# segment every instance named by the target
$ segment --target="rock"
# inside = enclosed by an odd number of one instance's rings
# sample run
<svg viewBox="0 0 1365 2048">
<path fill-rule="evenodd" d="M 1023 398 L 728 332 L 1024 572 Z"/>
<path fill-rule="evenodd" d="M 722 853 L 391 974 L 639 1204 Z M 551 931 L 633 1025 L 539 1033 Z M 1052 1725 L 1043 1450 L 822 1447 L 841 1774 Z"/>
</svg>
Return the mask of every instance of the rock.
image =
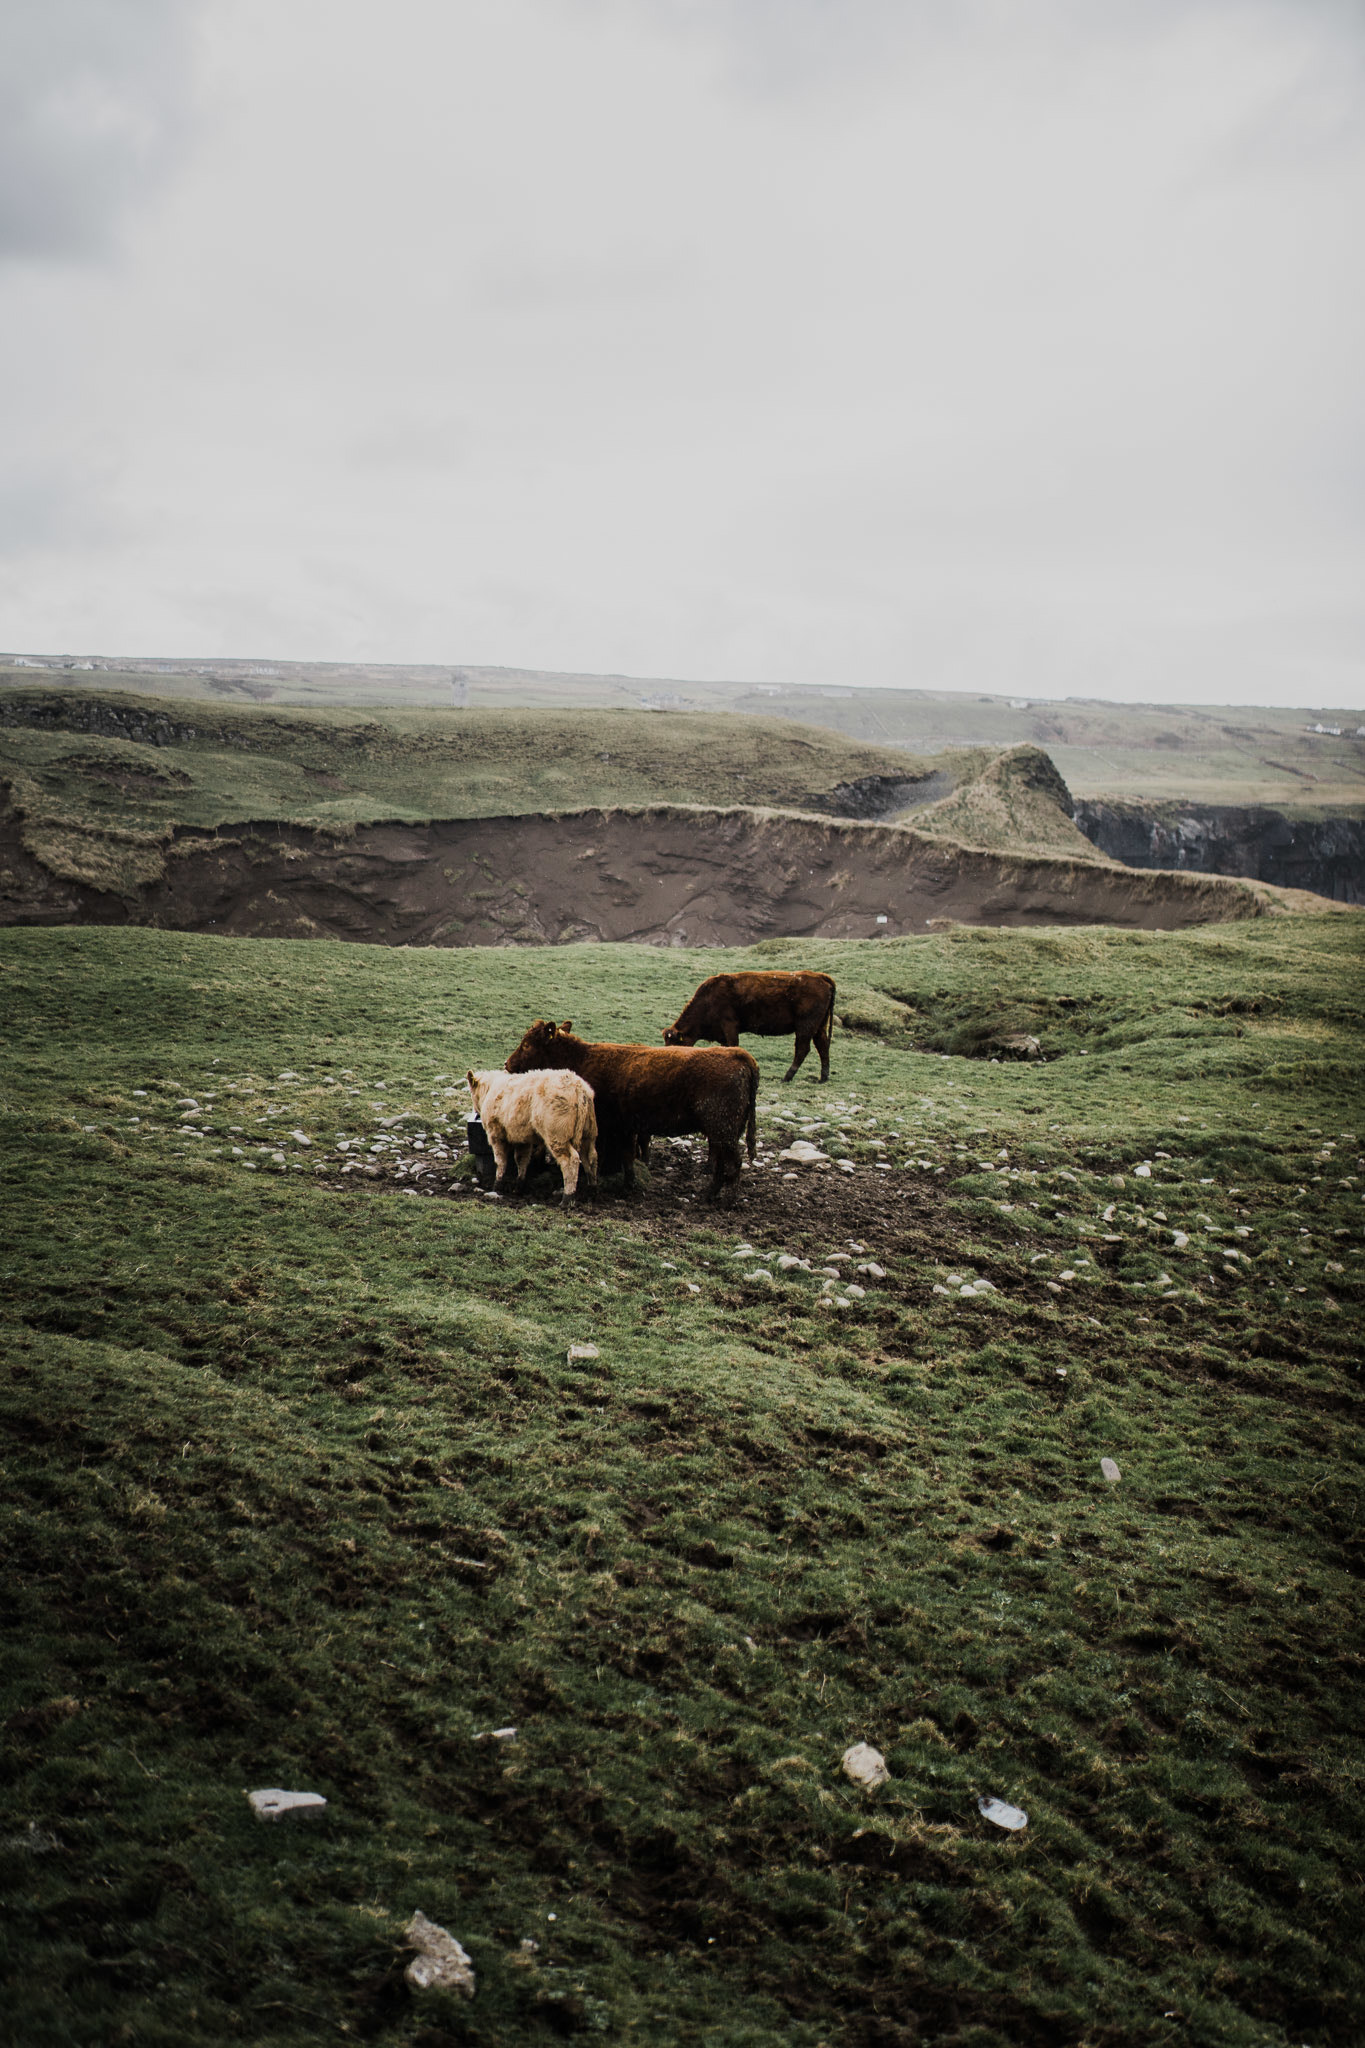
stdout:
<svg viewBox="0 0 1365 2048">
<path fill-rule="evenodd" d="M 845 1750 L 841 1760 L 842 1768 L 850 1780 L 868 1790 L 874 1789 L 889 1781 L 890 1775 L 883 1756 L 876 1748 L 863 1741 Z"/>
<path fill-rule="evenodd" d="M 1117 1484 L 1121 1478 L 1121 1472 L 1117 1463 L 1111 1457 L 1101 1457 L 1100 1468 L 1103 1476 L 1109 1484 Z"/>
<path fill-rule="evenodd" d="M 1027 1826 L 1028 1818 L 1026 1811 L 997 1798 L 982 1795 L 978 1800 L 978 1809 L 984 1817 L 1000 1828 L 1017 1832 Z"/>
<path fill-rule="evenodd" d="M 418 1911 L 413 1914 L 405 1932 L 407 1943 L 419 1952 L 404 1972 L 406 1979 L 416 1990 L 435 1989 L 454 1991 L 472 1999 L 475 1993 L 476 1981 L 471 1959 L 460 1943 L 444 1929 Z"/>
<path fill-rule="evenodd" d="M 770 1271 L 762 1269 L 757 1269 L 746 1273 L 743 1277 L 748 1282 L 771 1282 L 773 1277 Z"/>
<path fill-rule="evenodd" d="M 306 1147 L 311 1146 L 312 1140 L 306 1133 L 299 1129 L 295 1129 L 290 1132 L 290 1136 L 297 1142 Z"/>
<path fill-rule="evenodd" d="M 595 1359 L 600 1356 L 600 1348 L 593 1344 L 571 1344 L 568 1349 L 567 1358 L 569 1362 Z"/>
<path fill-rule="evenodd" d="M 778 1255 L 776 1263 L 779 1269 L 785 1272 L 800 1268 L 808 1263 L 794 1255 L 785 1252 Z"/>
<path fill-rule="evenodd" d="M 261 1821 L 274 1821 L 290 1815 L 316 1815 L 326 1810 L 327 1798 L 315 1793 L 290 1791 L 277 1788 L 269 1788 L 251 1791 L 246 1794 L 255 1816 Z"/>
<path fill-rule="evenodd" d="M 845 1283 L 847 1295 L 854 1299 L 864 1299 L 866 1295 L 866 1289 L 855 1283 Z"/>
<path fill-rule="evenodd" d="M 1152 1170 L 1150 1163 L 1142 1162 L 1135 1166 L 1133 1169 L 1134 1176 L 1140 1178 L 1150 1178 Z"/>
<path fill-rule="evenodd" d="M 816 1164 L 827 1161 L 829 1156 L 808 1140 L 797 1140 L 789 1147 L 781 1151 L 778 1156 L 780 1160 L 798 1164 Z"/>
<path fill-rule="evenodd" d="M 877 1280 L 881 1280 L 887 1277 L 886 1270 L 879 1264 L 875 1262 L 867 1262 L 857 1266 L 856 1270 L 861 1274 Z"/>
</svg>

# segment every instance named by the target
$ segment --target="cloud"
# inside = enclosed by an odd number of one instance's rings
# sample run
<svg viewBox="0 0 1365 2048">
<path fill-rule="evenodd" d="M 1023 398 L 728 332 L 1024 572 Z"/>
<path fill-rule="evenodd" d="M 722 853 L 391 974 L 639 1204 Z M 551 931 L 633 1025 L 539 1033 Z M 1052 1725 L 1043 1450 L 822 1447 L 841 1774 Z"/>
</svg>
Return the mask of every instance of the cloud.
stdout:
<svg viewBox="0 0 1365 2048">
<path fill-rule="evenodd" d="M 105 253 L 130 209 L 169 169 L 187 133 L 196 0 L 11 0 L 0 12 L 0 258 L 87 258 Z"/>
<path fill-rule="evenodd" d="M 1365 694 L 1358 564 L 1362 536 L 1365 136 L 1360 7 L 1321 0 L 575 0 L 195 0 L 195 5 L 52 3 L 17 15 L 33 29 L 18 150 L 31 176 L 8 246 L 68 258 L 117 247 L 117 262 L 12 262 L 0 278 L 0 470 L 11 464 L 0 642 L 102 648 L 508 663 L 550 668 L 1193 698 Z M 121 114 L 102 123 L 72 116 L 71 81 L 94 79 Z"/>
</svg>

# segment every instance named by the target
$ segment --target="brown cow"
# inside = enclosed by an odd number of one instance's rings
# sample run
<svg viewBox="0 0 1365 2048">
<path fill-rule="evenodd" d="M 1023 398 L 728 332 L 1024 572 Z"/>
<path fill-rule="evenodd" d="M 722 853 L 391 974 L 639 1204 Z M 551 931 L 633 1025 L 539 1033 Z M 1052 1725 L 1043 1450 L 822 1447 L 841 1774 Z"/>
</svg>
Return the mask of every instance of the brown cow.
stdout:
<svg viewBox="0 0 1365 2048">
<path fill-rule="evenodd" d="M 537 1020 L 504 1064 L 510 1074 L 563 1066 L 579 1074 L 593 1088 L 603 1160 L 621 1158 L 626 1186 L 633 1187 L 635 1154 L 645 1155 L 651 1136 L 704 1134 L 712 1177 L 707 1199 L 730 1202 L 742 1171 L 740 1139 L 746 1137 L 749 1159 L 755 1158 L 758 1067 L 751 1054 L 735 1048 L 710 1051 L 666 1050 L 636 1044 L 590 1043 L 572 1036 L 572 1025 Z"/>
<path fill-rule="evenodd" d="M 676 1021 L 662 1033 L 666 1045 L 691 1047 L 702 1038 L 737 1047 L 741 1031 L 761 1035 L 796 1034 L 793 1060 L 782 1080 L 789 1083 L 803 1063 L 814 1041 L 821 1063 L 820 1082 L 829 1079 L 829 1049 L 836 989 L 833 979 L 822 972 L 747 972 L 712 976 L 700 984 Z"/>
</svg>

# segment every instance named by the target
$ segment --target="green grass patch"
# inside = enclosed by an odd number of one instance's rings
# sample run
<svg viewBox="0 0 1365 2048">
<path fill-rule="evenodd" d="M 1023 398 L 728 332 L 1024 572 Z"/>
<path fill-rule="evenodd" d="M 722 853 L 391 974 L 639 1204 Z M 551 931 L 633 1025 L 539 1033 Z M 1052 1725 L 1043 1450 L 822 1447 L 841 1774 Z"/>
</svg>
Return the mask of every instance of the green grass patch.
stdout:
<svg viewBox="0 0 1365 2048">
<path fill-rule="evenodd" d="M 566 2037 L 709 2044 L 1350 2043 L 1365 2019 L 1356 1935 L 1364 1810 L 1359 1718 L 1361 1180 L 1357 920 L 1322 917 L 1171 934 L 942 931 L 917 939 L 704 954 L 611 946 L 443 953 L 81 929 L 0 934 L 0 1163 L 7 1199 L 0 1276 L 3 1984 L 12 2038 L 39 2045 L 206 2041 L 532 2044 Z M 463 1071 L 500 1060 L 534 1016 L 571 1016 L 586 1035 L 654 1040 L 703 972 L 799 958 L 834 973 L 855 1028 L 836 1028 L 831 1084 L 778 1084 L 790 1046 L 761 1040 L 760 1156 L 733 1217 L 700 1205 L 701 1171 L 665 1145 L 635 1206 L 612 1193 L 578 1217 L 485 1199 L 462 1178 Z M 480 1980 L 471 2004 L 408 1990 L 401 1929 L 418 1908 L 466 1944 Z M 1030 1066 L 945 1055 L 936 1041 L 1031 1016 L 1051 1056 Z M 256 1824 L 243 1794 L 269 1784 L 323 1792 L 329 1812 L 314 1824 Z M 841 1775 L 842 1750 L 865 1739 L 884 1751 L 892 1779 L 869 1795 Z M 786 1180 L 780 1149 L 809 1134 L 833 1162 Z M 1025 1807 L 1028 1829 L 1006 1836 L 976 1810 L 989 1793 Z"/>
</svg>

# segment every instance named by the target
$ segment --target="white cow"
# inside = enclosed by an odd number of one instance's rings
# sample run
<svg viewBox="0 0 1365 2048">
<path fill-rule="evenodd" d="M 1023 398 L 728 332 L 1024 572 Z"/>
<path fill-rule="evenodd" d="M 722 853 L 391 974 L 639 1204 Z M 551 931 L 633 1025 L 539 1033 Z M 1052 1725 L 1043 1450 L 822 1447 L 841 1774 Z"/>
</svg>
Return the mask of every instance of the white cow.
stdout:
<svg viewBox="0 0 1365 2048">
<path fill-rule="evenodd" d="M 551 1068 L 512 1075 L 500 1069 L 466 1072 L 473 1104 L 491 1144 L 497 1167 L 496 1190 L 505 1192 L 510 1154 L 515 1154 L 517 1177 L 513 1193 L 523 1191 L 531 1158 L 538 1140 L 556 1161 L 563 1178 L 563 1203 L 566 1207 L 576 1199 L 580 1166 L 594 1185 L 597 1179 L 597 1127 L 592 1087 L 571 1071 Z"/>
</svg>

